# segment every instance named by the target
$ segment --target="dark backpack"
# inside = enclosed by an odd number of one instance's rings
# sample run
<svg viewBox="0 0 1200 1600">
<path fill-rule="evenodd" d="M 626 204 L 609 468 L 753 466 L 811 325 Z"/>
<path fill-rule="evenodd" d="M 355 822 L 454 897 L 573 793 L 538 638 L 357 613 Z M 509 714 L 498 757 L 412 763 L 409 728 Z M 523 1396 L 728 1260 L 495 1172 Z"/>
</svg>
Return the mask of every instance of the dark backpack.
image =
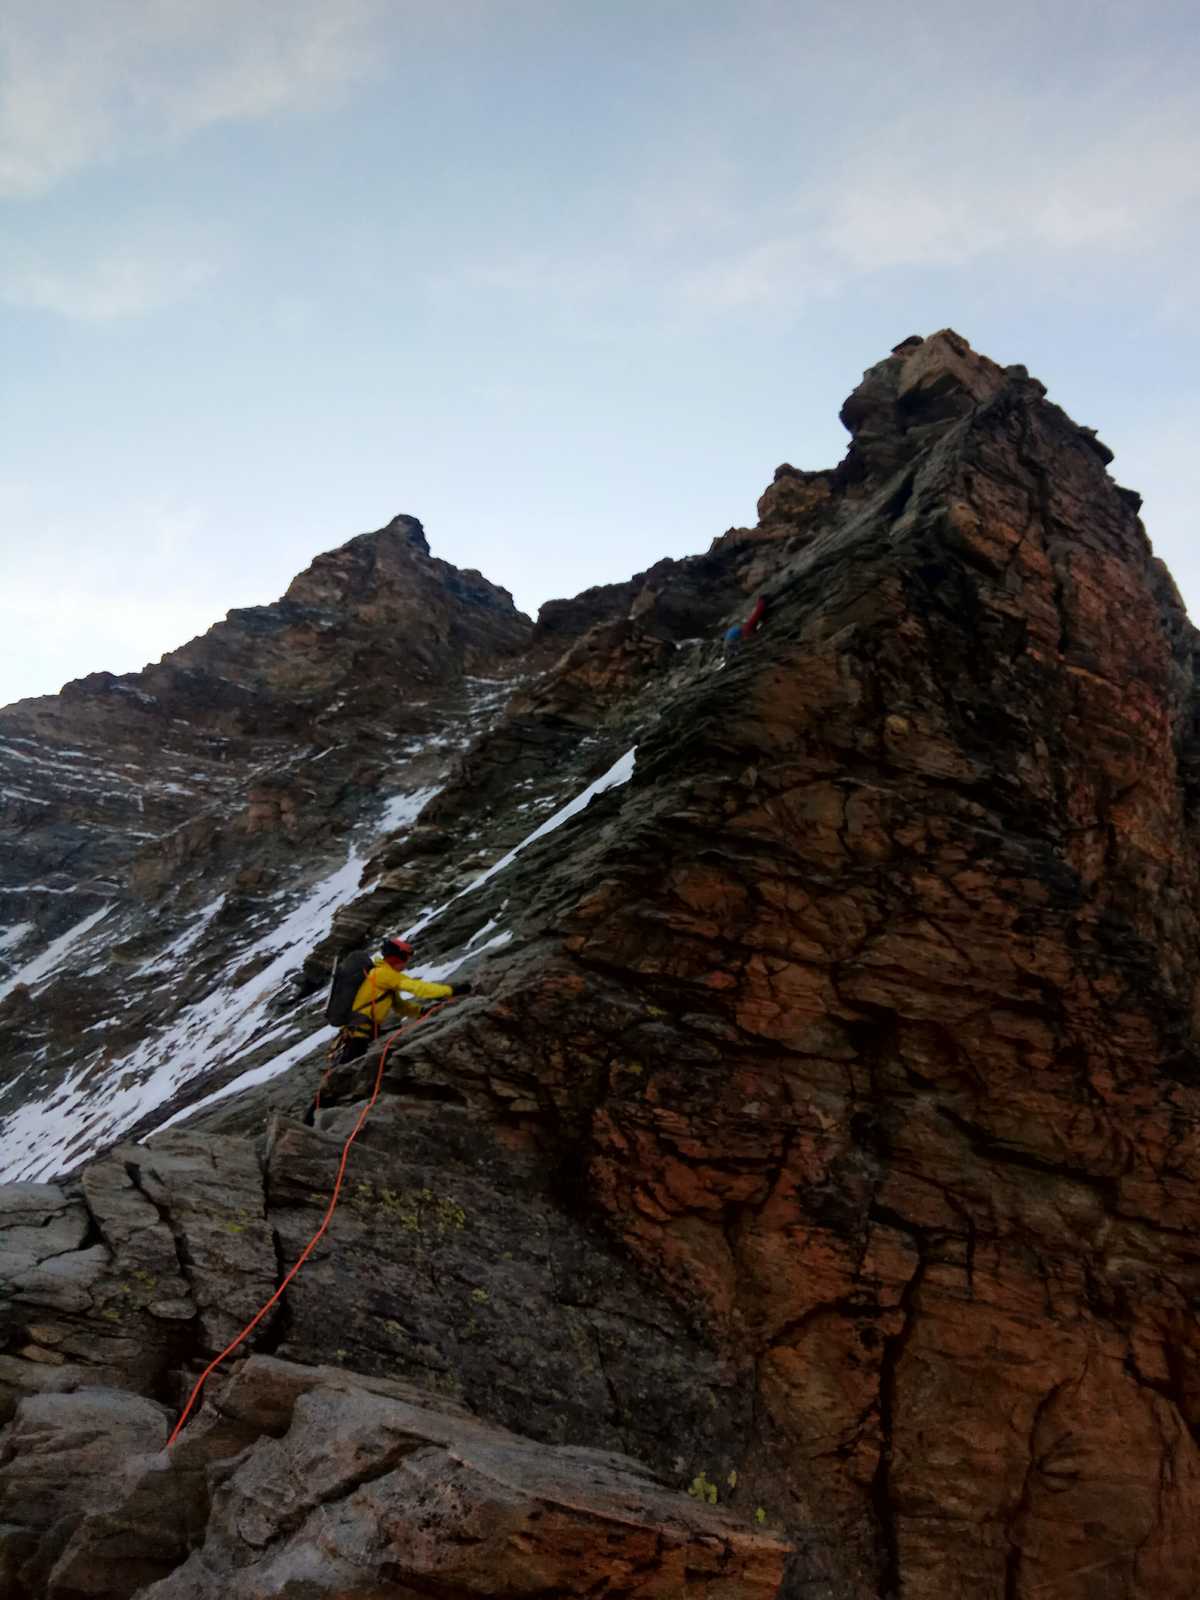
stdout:
<svg viewBox="0 0 1200 1600">
<path fill-rule="evenodd" d="M 358 950 L 350 953 L 335 962 L 332 974 L 324 1015 L 327 1022 L 338 1027 L 346 1027 L 353 1019 L 355 1014 L 352 1009 L 355 997 L 362 983 L 375 964 L 375 956 L 368 950 Z"/>
</svg>

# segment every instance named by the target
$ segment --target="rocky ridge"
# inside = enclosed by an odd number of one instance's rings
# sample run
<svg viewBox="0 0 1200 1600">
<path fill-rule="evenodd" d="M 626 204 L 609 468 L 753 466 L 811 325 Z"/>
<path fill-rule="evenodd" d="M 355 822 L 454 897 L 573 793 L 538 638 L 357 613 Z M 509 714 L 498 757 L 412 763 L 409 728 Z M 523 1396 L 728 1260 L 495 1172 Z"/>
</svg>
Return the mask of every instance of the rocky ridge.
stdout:
<svg viewBox="0 0 1200 1600">
<path fill-rule="evenodd" d="M 731 530 L 708 552 L 543 613 L 523 682 L 493 704 L 408 831 L 354 857 L 363 871 L 290 948 L 287 1006 L 228 1058 L 262 1077 L 214 1101 L 209 1063 L 157 1106 L 192 1115 L 189 1127 L 114 1148 L 78 1175 L 2 1190 L 3 1386 L 14 1414 L 0 1445 L 0 1548 L 18 1595 L 147 1594 L 307 1594 L 672 1593 L 772 1593 L 835 1600 L 1191 1596 L 1200 1580 L 1200 1271 L 1194 1246 L 1200 1153 L 1197 1069 L 1196 636 L 1095 436 L 1071 423 L 1022 368 L 1000 369 L 946 332 L 899 346 L 847 401 L 848 457 L 827 474 L 780 468 L 753 529 Z M 333 1233 L 177 1447 L 174 1531 L 137 1572 L 80 1578 L 101 1547 L 125 1555 L 132 1515 L 105 1523 L 91 1478 L 39 1511 L 26 1488 L 49 1438 L 110 1414 L 136 1505 L 163 1413 L 311 1236 L 376 1065 L 372 1057 L 334 1076 L 312 1128 L 301 1120 L 322 1068 L 309 984 L 336 942 L 414 925 L 434 966 L 474 973 L 477 989 L 394 1046 Z M 524 1467 L 582 1447 L 641 1460 L 579 1462 L 591 1479 L 565 1491 L 588 1536 L 561 1521 L 567 1458 L 536 1479 Z M 727 663 L 712 640 L 764 589 L 767 627 Z M 616 1496 L 641 1497 L 622 1550 L 605 1534 Z M 693 1495 L 654 1500 L 645 1472 Z M 267 1415 L 252 1440 L 238 1419 L 246 1403 Z M 324 1478 L 313 1439 L 340 1441 Z M 705 1522 L 714 1495 L 734 1519 Z"/>
</svg>

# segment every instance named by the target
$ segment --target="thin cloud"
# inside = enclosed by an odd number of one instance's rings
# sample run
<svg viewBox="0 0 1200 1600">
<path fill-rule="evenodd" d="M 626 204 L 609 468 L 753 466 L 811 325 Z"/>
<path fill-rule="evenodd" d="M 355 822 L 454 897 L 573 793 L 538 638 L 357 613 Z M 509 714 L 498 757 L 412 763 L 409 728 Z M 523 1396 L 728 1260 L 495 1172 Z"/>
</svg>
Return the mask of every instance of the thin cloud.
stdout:
<svg viewBox="0 0 1200 1600">
<path fill-rule="evenodd" d="M 1061 271 L 1075 255 L 1093 272 L 1118 270 L 1135 254 L 1148 282 L 1167 275 L 1175 249 L 1200 223 L 1200 121 L 1191 100 L 1165 98 L 1151 108 L 1132 94 L 1114 94 L 1074 100 L 1009 90 L 981 98 L 962 89 L 864 127 L 855 143 L 808 169 L 803 145 L 781 139 L 769 158 L 736 156 L 736 129 L 721 150 L 713 133 L 685 155 L 673 144 L 652 154 L 620 211 L 606 219 L 604 237 L 588 244 L 491 253 L 429 277 L 445 296 L 491 294 L 593 317 L 620 299 L 623 312 L 674 319 L 799 308 L 830 297 L 871 275 L 906 269 L 951 271 L 1014 258 Z M 1181 292 L 1162 283 L 1163 304 Z"/>
<path fill-rule="evenodd" d="M 82 322 L 103 323 L 160 311 L 189 299 L 219 273 L 228 255 L 223 239 L 186 222 L 174 224 L 161 220 L 137 223 L 115 238 L 80 242 L 68 251 L 58 247 L 52 254 L 31 249 L 13 251 L 0 262 L 0 302 L 20 308 L 48 312 Z"/>
<path fill-rule="evenodd" d="M 1011 98 L 953 117 L 954 137 L 947 140 L 944 123 L 877 129 L 882 148 L 903 153 L 857 160 L 839 175 L 818 240 L 855 272 L 907 265 L 954 266 L 1003 250 L 1102 250 L 1116 253 L 1153 244 L 1192 220 L 1200 193 L 1200 126 L 1193 105 L 1167 105 L 1152 113 L 1116 119 L 1109 113 L 1101 127 L 1068 103 L 1049 113 L 1039 101 Z"/>
<path fill-rule="evenodd" d="M 0 702 L 23 696 L 56 692 L 66 680 L 99 670 L 134 672 L 207 629 L 223 615 L 230 599 L 196 554 L 204 550 L 214 531 L 199 508 L 185 501 L 129 502 L 119 509 L 120 536 L 93 527 L 81 541 L 78 523 L 60 506 L 57 510 L 27 484 L 0 479 L 0 523 L 24 532 L 5 554 L 5 583 L 0 589 Z M 29 627 L 29 619 L 44 616 L 47 598 L 45 550 L 71 550 L 71 561 L 56 565 L 53 598 L 56 628 Z"/>
<path fill-rule="evenodd" d="M 611 250 L 604 254 L 581 255 L 531 251 L 510 251 L 496 254 L 466 264 L 452 275 L 452 286 L 498 291 L 531 298 L 567 303 L 606 296 L 627 287 L 630 282 L 630 263 L 621 253 Z M 431 274 L 427 280 L 435 290 L 443 280 Z"/>
<path fill-rule="evenodd" d="M 840 277 L 826 253 L 815 247 L 812 235 L 802 233 L 796 236 L 774 239 L 712 261 L 698 269 L 686 271 L 680 284 L 680 299 L 692 311 L 732 312 L 772 305 L 785 300 L 792 304 L 803 303 L 834 293 Z"/>
<path fill-rule="evenodd" d="M 685 270 L 682 292 L 693 309 L 713 312 L 798 305 L 869 275 L 902 268 L 958 269 L 988 258 L 1048 259 L 1086 253 L 1090 267 L 1118 266 L 1133 253 L 1152 264 L 1154 250 L 1195 230 L 1200 217 L 1200 128 L 1193 105 L 1167 104 L 1149 113 L 1107 118 L 1101 128 L 1079 108 L 1063 104 L 1052 116 L 1038 100 L 1012 97 L 950 115 L 955 108 L 939 105 L 936 116 L 873 129 L 870 148 L 853 154 L 812 184 L 794 186 L 786 201 L 744 210 L 743 231 L 750 241 L 731 251 L 713 239 L 698 241 L 700 265 Z"/>
<path fill-rule="evenodd" d="M 28 197 L 44 191 L 70 174 L 134 147 L 185 135 L 216 123 L 256 119 L 321 103 L 372 71 L 374 33 L 386 6 L 376 0 L 162 0 L 9 0 L 0 47 L 0 198 Z"/>
</svg>

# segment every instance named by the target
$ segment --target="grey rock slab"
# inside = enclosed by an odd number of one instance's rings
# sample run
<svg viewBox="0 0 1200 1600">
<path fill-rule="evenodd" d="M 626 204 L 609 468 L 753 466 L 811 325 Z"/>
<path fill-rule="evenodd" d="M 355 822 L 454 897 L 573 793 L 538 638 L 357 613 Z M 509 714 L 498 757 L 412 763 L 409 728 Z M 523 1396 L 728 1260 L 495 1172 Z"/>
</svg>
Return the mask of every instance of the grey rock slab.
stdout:
<svg viewBox="0 0 1200 1600">
<path fill-rule="evenodd" d="M 106 1245 L 98 1244 L 89 1248 L 75 1250 L 45 1259 L 10 1280 L 9 1288 L 14 1300 L 69 1313 L 85 1313 L 92 1307 L 94 1289 L 109 1265 L 110 1253 Z"/>
<path fill-rule="evenodd" d="M 146 1584 L 169 1574 L 185 1559 L 189 1546 L 202 1532 L 207 1515 L 208 1497 L 201 1474 L 177 1471 L 164 1452 L 130 1456 L 116 1462 L 105 1495 L 99 1496 L 69 1527 L 59 1524 L 61 1551 L 50 1570 L 47 1587 L 48 1599 L 95 1595 L 100 1600 L 128 1596 Z"/>
<path fill-rule="evenodd" d="M 214 1353 L 225 1346 L 275 1292 L 278 1271 L 273 1231 L 266 1220 L 262 1173 L 254 1146 L 248 1141 L 221 1136 L 181 1133 L 168 1135 L 152 1147 L 124 1146 L 116 1153 L 131 1173 L 140 1191 L 159 1211 L 173 1235 L 186 1270 L 190 1294 L 199 1310 L 201 1339 L 205 1348 Z M 155 1296 L 161 1316 L 176 1296 Z"/>
<path fill-rule="evenodd" d="M 70 1202 L 63 1188 L 56 1184 L 21 1181 L 4 1184 L 0 1189 L 0 1231 L 23 1223 L 39 1228 L 53 1216 L 67 1207 Z"/>
<path fill-rule="evenodd" d="M 132 1161 L 126 1159 L 129 1147 L 121 1147 L 86 1169 L 80 1179 L 89 1208 L 102 1235 L 113 1251 L 113 1273 L 122 1286 L 126 1300 L 163 1320 L 185 1320 L 195 1314 L 196 1308 L 180 1264 L 175 1238 L 156 1205 L 141 1191 L 131 1172 Z"/>
<path fill-rule="evenodd" d="M 496 1421 L 553 1444 L 579 1440 L 620 1448 L 670 1470 L 728 1455 L 724 1441 L 744 1427 L 745 1389 L 732 1382 L 732 1368 L 702 1343 L 664 1296 L 647 1289 L 621 1259 L 544 1200 L 534 1161 L 527 1152 L 499 1150 L 487 1125 L 461 1107 L 389 1100 L 379 1102 L 351 1154 L 343 1196 L 328 1231 L 287 1291 L 288 1320 L 279 1355 L 311 1366 L 326 1363 L 391 1377 L 459 1399 Z M 288 1264 L 296 1259 L 320 1221 L 354 1111 L 343 1108 L 329 1132 L 279 1122 L 270 1157 L 271 1214 Z"/>
<path fill-rule="evenodd" d="M 546 1448 L 478 1421 L 388 1399 L 344 1378 L 298 1396 L 286 1435 L 261 1440 L 216 1489 L 205 1543 L 173 1574 L 143 1591 L 138 1600 L 255 1600 L 304 1594 L 307 1600 L 382 1600 L 415 1591 L 456 1596 L 622 1595 L 634 1592 L 648 1600 L 671 1600 L 684 1590 L 698 1600 L 770 1600 L 779 1585 L 788 1549 L 781 1541 L 658 1484 L 648 1470 L 627 1458 L 599 1451 Z"/>
<path fill-rule="evenodd" d="M 11 1279 L 50 1257 L 78 1248 L 87 1237 L 90 1225 L 86 1208 L 79 1202 L 68 1197 L 58 1185 L 48 1184 L 19 1183 L 0 1186 L 0 1290 Z"/>
<path fill-rule="evenodd" d="M 468 1419 L 471 1413 L 445 1397 L 404 1382 L 357 1372 L 348 1372 L 332 1366 L 307 1366 L 263 1354 L 253 1354 L 235 1367 L 214 1405 L 223 1417 L 245 1424 L 257 1434 L 281 1435 L 289 1428 L 296 1403 L 301 1396 L 319 1387 L 354 1388 L 388 1399 L 415 1406 L 425 1411 Z"/>
<path fill-rule="evenodd" d="M 46 1529 L 63 1514 L 80 1509 L 91 1497 L 107 1494 L 114 1464 L 128 1455 L 159 1451 L 168 1434 L 165 1409 L 144 1397 L 114 1389 L 89 1388 L 69 1393 L 42 1393 L 23 1399 L 0 1439 L 0 1520 L 35 1529 Z"/>
<path fill-rule="evenodd" d="M 64 1363 L 51 1365 L 11 1355 L 0 1355 L 0 1425 L 11 1419 L 20 1400 L 27 1395 L 46 1393 L 64 1393 L 81 1388 L 99 1386 L 119 1388 L 128 1386 L 123 1372 L 116 1366 L 99 1367 L 83 1365 L 64 1356 Z"/>
<path fill-rule="evenodd" d="M 164 1229 L 158 1210 L 136 1185 L 123 1158 L 123 1150 L 119 1148 L 87 1167 L 81 1175 L 80 1183 L 89 1207 L 104 1238 L 115 1251 L 119 1251 L 137 1235 Z"/>
<path fill-rule="evenodd" d="M 426 1417 L 446 1416 L 463 1421 L 473 1420 L 468 1412 L 443 1397 L 402 1382 L 327 1366 L 307 1367 L 266 1355 L 256 1354 L 231 1362 L 223 1383 L 219 1375 L 213 1379 L 203 1400 L 171 1449 L 171 1465 L 178 1472 L 205 1472 L 236 1455 L 263 1436 L 281 1437 L 290 1429 L 297 1400 L 313 1391 L 358 1392 L 417 1409 Z"/>
</svg>

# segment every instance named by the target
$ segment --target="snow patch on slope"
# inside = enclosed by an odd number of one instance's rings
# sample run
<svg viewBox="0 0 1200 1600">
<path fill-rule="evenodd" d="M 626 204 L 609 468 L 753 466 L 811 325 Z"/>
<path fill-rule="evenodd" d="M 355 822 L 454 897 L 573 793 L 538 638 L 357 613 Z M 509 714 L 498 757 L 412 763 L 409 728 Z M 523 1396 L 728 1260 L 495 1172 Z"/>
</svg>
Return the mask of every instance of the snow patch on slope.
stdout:
<svg viewBox="0 0 1200 1600">
<path fill-rule="evenodd" d="M 408 793 L 402 793 L 392 796 L 386 803 L 382 819 L 379 825 L 384 832 L 391 832 L 414 820 L 434 796 L 440 792 L 440 786 L 431 786 Z"/>
<path fill-rule="evenodd" d="M 526 848 L 559 828 L 572 817 L 584 810 L 593 798 L 630 780 L 636 770 L 636 745 L 621 756 L 608 770 L 542 823 L 523 840 L 446 902 L 425 912 L 406 932 L 404 937 L 410 939 L 432 922 L 453 903 L 476 890 L 511 864 Z"/>
<path fill-rule="evenodd" d="M 204 934 L 213 918 L 222 909 L 227 896 L 223 894 L 202 908 L 196 922 L 171 944 L 157 960 L 140 968 L 141 976 L 172 969 L 181 957 L 194 947 Z"/>
<path fill-rule="evenodd" d="M 554 813 L 522 841 L 467 886 L 457 898 L 472 892 L 503 870 L 528 846 L 557 829 L 572 817 L 585 809 L 592 799 L 612 788 L 622 785 L 631 779 L 635 770 L 637 745 L 621 756 L 610 769 L 559 810 Z"/>
<path fill-rule="evenodd" d="M 241 986 L 223 985 L 181 1012 L 122 1059 L 104 1062 L 104 1049 L 91 1053 L 46 1101 L 25 1104 L 0 1126 L 0 1181 L 40 1180 L 84 1162 L 177 1093 L 187 1082 L 231 1062 L 250 1045 L 262 1045 L 287 1028 L 287 1022 L 270 1027 L 269 1003 L 300 966 L 305 954 L 324 934 L 335 911 L 356 896 L 366 856 L 355 849 L 342 867 L 319 883 L 281 923 L 239 955 L 240 968 L 264 958 L 264 966 Z M 528 847 L 558 829 L 603 792 L 628 782 L 635 772 L 636 746 L 448 901 L 426 913 L 407 933 L 413 935 L 456 901 L 470 894 L 506 869 Z M 332 1031 L 322 1027 L 166 1121 L 164 1127 L 240 1090 L 272 1079 L 315 1052 Z M 504 947 L 513 937 L 508 929 L 493 933 L 495 918 L 474 934 L 460 952 L 438 965 L 415 970 L 413 975 L 440 982 L 483 951 Z M 67 946 L 82 938 L 111 908 L 107 904 L 75 926 L 0 989 L 0 998 L 17 982 L 32 982 L 52 970 Z M 438 790 L 432 787 L 389 797 L 380 826 L 389 833 L 413 820 Z M 214 900 L 171 951 L 171 960 L 195 943 L 221 906 Z M 162 956 L 142 970 L 153 974 L 165 965 Z"/>
<path fill-rule="evenodd" d="M 31 986 L 52 974 L 59 963 L 73 946 L 84 938 L 87 934 L 111 909 L 111 905 L 106 904 L 75 925 L 53 942 L 40 954 L 0 984 L 0 999 L 4 998 L 19 984 Z"/>
<path fill-rule="evenodd" d="M 268 1061 L 250 1069 L 220 1088 L 169 1117 L 154 1132 L 160 1133 L 209 1106 L 244 1090 L 277 1077 L 313 1054 L 319 1047 L 323 1047 L 336 1030 L 330 1027 L 325 1027 L 305 1037 Z"/>
<path fill-rule="evenodd" d="M 273 1080 L 326 1047 L 338 1030 L 326 1024 L 305 1036 L 271 1059 L 248 1070 L 207 1096 L 175 1113 L 153 1131 L 160 1133 L 216 1103 L 247 1089 Z M 442 964 L 411 968 L 411 976 L 430 982 L 444 982 L 466 962 L 489 950 L 502 947 L 513 940 L 512 931 L 502 931 L 483 943 L 478 943 L 497 923 L 493 918 L 472 937 L 457 955 Z"/>
<path fill-rule="evenodd" d="M 411 976 L 425 981 L 438 983 L 445 982 L 465 963 L 489 950 L 500 948 L 512 941 L 512 931 L 504 930 L 480 943 L 497 926 L 498 918 L 493 918 L 474 934 L 461 949 L 461 951 L 439 964 L 411 968 Z"/>
<path fill-rule="evenodd" d="M 102 1064 L 103 1050 L 92 1055 L 44 1101 L 27 1103 L 0 1124 L 0 1181 L 39 1180 L 83 1162 L 172 1097 L 190 1081 L 231 1061 L 249 1046 L 264 1043 L 287 1024 L 268 1029 L 270 1000 L 294 977 L 310 948 L 324 937 L 333 914 L 356 896 L 368 849 L 354 850 L 342 867 L 313 886 L 300 904 L 267 933 L 237 955 L 238 969 L 264 962 L 254 976 L 240 985 L 225 984 L 179 1012 L 125 1056 Z M 18 982 L 29 983 L 53 970 L 68 947 L 80 939 L 111 909 L 107 905 L 78 924 L 0 987 L 0 999 Z M 178 958 L 199 942 L 223 904 L 223 896 L 203 907 L 195 923 L 161 955 L 141 967 L 132 976 L 151 977 L 177 970 Z M 436 786 L 395 794 L 387 800 L 382 824 L 376 823 L 372 832 L 393 831 L 414 819 L 438 790 Z M 310 1035 L 272 1061 L 252 1070 L 255 1083 L 280 1073 L 314 1047 L 317 1036 Z"/>
<path fill-rule="evenodd" d="M 308 949 L 322 937 L 335 910 L 356 896 L 365 859 L 355 851 L 339 870 L 318 883 L 292 912 L 240 956 L 240 965 L 268 957 L 262 969 L 241 986 L 224 985 L 172 1017 L 165 1028 L 146 1037 L 132 1053 L 109 1063 L 98 1074 L 91 1059 L 62 1082 L 49 1100 L 26 1104 L 5 1121 L 0 1137 L 0 1180 L 37 1180 L 82 1162 L 172 1096 L 187 1082 L 236 1056 L 267 1025 L 269 1002 L 299 967 Z M 79 924 L 59 944 L 80 938 L 84 925 Z M 108 908 L 84 922 L 94 923 Z"/>
<path fill-rule="evenodd" d="M 30 922 L 23 922 L 11 926 L 0 933 L 0 953 L 21 943 L 33 928 L 34 924 Z"/>
</svg>

